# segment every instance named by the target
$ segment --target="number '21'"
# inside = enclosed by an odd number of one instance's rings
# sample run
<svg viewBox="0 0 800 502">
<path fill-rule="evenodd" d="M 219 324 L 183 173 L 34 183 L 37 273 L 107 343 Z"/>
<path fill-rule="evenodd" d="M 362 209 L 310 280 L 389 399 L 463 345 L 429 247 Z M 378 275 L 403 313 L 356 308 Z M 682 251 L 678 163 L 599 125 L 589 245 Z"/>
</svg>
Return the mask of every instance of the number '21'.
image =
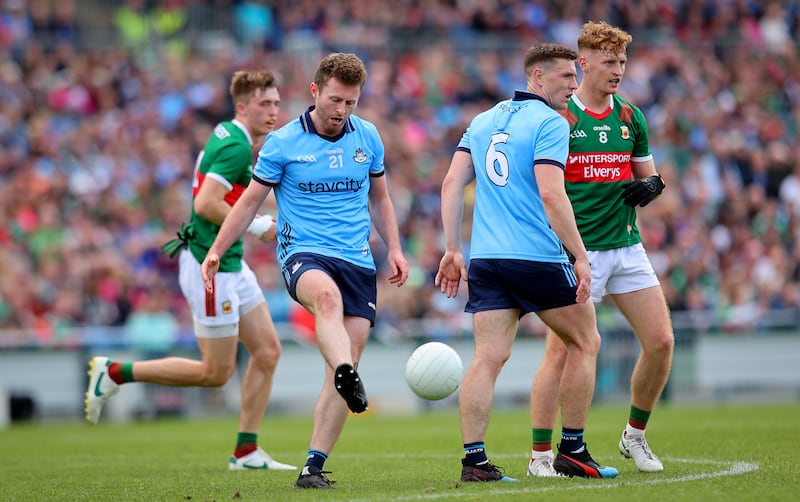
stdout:
<svg viewBox="0 0 800 502">
<path fill-rule="evenodd" d="M 506 186 L 509 175 L 509 164 L 507 156 L 503 152 L 496 150 L 495 145 L 500 144 L 505 144 L 509 138 L 509 134 L 505 133 L 496 133 L 491 136 L 492 141 L 487 150 L 486 155 L 485 166 L 487 174 L 491 182 L 498 186 Z"/>
<path fill-rule="evenodd" d="M 330 155 L 329 158 L 329 168 L 334 169 L 343 167 L 343 159 L 342 155 Z"/>
</svg>

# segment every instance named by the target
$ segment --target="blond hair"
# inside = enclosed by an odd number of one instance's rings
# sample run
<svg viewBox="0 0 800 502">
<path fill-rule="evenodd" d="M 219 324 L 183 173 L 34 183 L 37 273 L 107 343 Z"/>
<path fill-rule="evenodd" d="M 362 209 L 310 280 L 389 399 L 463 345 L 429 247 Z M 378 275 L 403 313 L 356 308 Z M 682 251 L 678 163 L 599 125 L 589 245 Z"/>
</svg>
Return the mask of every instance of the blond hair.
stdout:
<svg viewBox="0 0 800 502">
<path fill-rule="evenodd" d="M 632 41 L 632 36 L 628 33 L 621 29 L 613 26 L 604 21 L 598 22 L 589 21 L 583 25 L 583 29 L 577 40 L 577 44 L 580 51 L 589 50 L 596 50 L 618 54 L 626 51 L 627 44 Z"/>
</svg>

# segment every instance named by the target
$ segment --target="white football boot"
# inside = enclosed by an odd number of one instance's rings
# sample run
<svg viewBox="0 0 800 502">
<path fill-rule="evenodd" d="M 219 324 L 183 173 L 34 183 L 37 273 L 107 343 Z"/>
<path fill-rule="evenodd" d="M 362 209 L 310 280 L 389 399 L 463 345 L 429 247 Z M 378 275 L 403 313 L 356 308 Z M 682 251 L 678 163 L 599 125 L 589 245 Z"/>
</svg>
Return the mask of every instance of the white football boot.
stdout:
<svg viewBox="0 0 800 502">
<path fill-rule="evenodd" d="M 86 420 L 93 424 L 97 424 L 103 407 L 106 401 L 119 391 L 119 385 L 112 380 L 108 374 L 108 367 L 111 362 L 108 357 L 94 357 L 89 363 L 89 371 L 86 373 L 90 376 L 85 398 L 85 406 Z"/>
<path fill-rule="evenodd" d="M 657 456 L 651 450 L 643 434 L 641 435 L 629 435 L 626 429 L 622 435 L 619 445 L 620 453 L 625 457 L 633 459 L 637 468 L 642 472 L 659 472 L 663 471 L 663 465 Z"/>
<path fill-rule="evenodd" d="M 257 470 L 261 469 L 266 470 L 297 470 L 296 466 L 282 463 L 275 460 L 260 447 L 252 452 L 240 458 L 231 456 L 228 466 L 230 470 Z"/>
</svg>

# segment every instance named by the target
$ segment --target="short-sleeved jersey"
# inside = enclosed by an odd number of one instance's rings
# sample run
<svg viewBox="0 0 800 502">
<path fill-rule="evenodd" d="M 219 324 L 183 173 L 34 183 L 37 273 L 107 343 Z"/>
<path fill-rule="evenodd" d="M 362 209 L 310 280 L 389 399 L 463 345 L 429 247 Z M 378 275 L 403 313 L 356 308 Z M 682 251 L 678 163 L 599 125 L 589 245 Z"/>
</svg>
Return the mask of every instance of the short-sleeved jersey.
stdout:
<svg viewBox="0 0 800 502">
<path fill-rule="evenodd" d="M 251 137 L 245 126 L 240 122 L 235 120 L 220 123 L 215 127 L 204 148 L 199 154 L 196 162 L 193 183 L 193 199 L 197 194 L 200 188 L 207 178 L 212 178 L 226 186 L 229 190 L 225 197 L 227 203 L 233 206 L 249 183 L 252 176 L 253 157 Z M 220 226 L 195 213 L 193 204 L 191 215 L 191 222 L 194 227 L 194 236 L 189 245 L 190 251 L 198 262 L 202 262 L 218 234 Z M 242 269 L 241 262 L 243 251 L 242 238 L 236 240 L 220 259 L 220 272 L 237 272 Z"/>
<path fill-rule="evenodd" d="M 316 130 L 310 117 L 311 107 L 299 117 L 269 135 L 259 153 L 253 176 L 254 181 L 273 187 L 278 210 L 277 220 L 278 260 L 282 267 L 290 255 L 300 252 L 309 252 L 342 259 L 362 267 L 376 270 L 369 243 L 371 224 L 368 202 L 370 178 L 384 175 L 384 147 L 378 131 L 373 124 L 354 115 L 350 116 L 341 134 L 336 137 L 322 136 Z"/>
<path fill-rule="evenodd" d="M 577 225 L 587 250 L 605 250 L 621 248 L 639 243 L 641 239 L 636 223 L 636 208 L 625 205 L 621 196 L 623 190 L 620 185 L 631 180 L 632 174 L 631 162 L 651 160 L 652 156 L 649 146 L 647 125 L 643 113 L 635 106 L 616 95 L 611 95 L 609 109 L 601 114 L 595 114 L 587 109 L 574 93 L 567 109 L 562 111 L 570 126 L 570 139 L 569 154 L 565 175 L 566 188 L 574 209 Z"/>
<path fill-rule="evenodd" d="M 458 145 L 458 150 L 470 152 L 476 179 L 476 190 L 470 251 L 470 258 L 493 258 L 516 259 L 553 263 L 566 262 L 567 258 L 562 243 L 550 226 L 541 198 L 534 170 L 536 164 L 548 164 L 563 170 L 568 152 L 568 124 L 541 96 L 517 90 L 513 99 L 502 101 L 474 118 Z"/>
</svg>

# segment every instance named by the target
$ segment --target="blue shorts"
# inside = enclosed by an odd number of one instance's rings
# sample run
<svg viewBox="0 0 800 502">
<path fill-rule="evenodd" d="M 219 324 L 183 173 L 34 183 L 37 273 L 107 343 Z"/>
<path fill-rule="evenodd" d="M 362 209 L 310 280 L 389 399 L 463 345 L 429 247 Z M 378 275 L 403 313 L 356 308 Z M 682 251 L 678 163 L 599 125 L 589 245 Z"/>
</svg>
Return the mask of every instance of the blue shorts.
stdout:
<svg viewBox="0 0 800 502">
<path fill-rule="evenodd" d="M 375 270 L 361 267 L 344 260 L 313 253 L 297 253 L 287 258 L 282 273 L 287 290 L 292 298 L 299 303 L 296 294 L 296 286 L 298 278 L 305 272 L 313 269 L 323 271 L 329 275 L 338 286 L 343 300 L 344 315 L 364 318 L 370 320 L 370 327 L 374 326 L 376 314 L 377 294 L 377 275 Z"/>
<path fill-rule="evenodd" d="M 521 309 L 520 317 L 528 313 L 576 304 L 577 282 L 571 263 L 552 263 L 513 259 L 476 259 L 469 260 L 468 281 L 469 298 L 465 308 L 466 312 L 472 313 L 490 310 L 511 309 Z"/>
</svg>

